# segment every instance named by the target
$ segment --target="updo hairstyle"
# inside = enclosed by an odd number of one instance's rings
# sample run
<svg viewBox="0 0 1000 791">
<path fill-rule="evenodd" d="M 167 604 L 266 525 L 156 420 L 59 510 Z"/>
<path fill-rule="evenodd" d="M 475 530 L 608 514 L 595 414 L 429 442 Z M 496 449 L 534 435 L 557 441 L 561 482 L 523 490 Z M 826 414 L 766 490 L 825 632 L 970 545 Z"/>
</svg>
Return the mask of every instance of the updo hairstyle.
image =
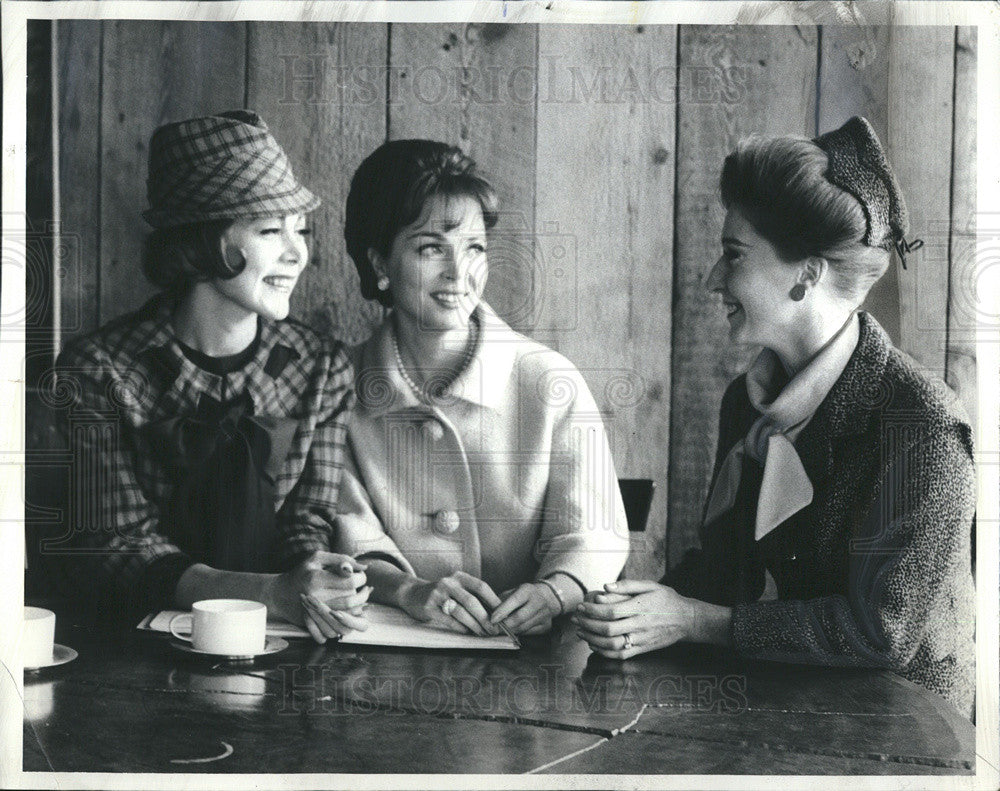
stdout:
<svg viewBox="0 0 1000 791">
<path fill-rule="evenodd" d="M 846 300 L 859 304 L 888 267 L 893 240 L 889 238 L 872 240 L 873 247 L 862 242 L 867 230 L 867 220 L 860 201 L 827 180 L 828 155 L 812 141 L 791 137 L 760 138 L 752 137 L 741 141 L 724 162 L 720 180 L 721 200 L 726 209 L 738 208 L 758 232 L 773 245 L 781 258 L 791 263 L 813 255 L 827 259 L 834 289 Z"/>
</svg>

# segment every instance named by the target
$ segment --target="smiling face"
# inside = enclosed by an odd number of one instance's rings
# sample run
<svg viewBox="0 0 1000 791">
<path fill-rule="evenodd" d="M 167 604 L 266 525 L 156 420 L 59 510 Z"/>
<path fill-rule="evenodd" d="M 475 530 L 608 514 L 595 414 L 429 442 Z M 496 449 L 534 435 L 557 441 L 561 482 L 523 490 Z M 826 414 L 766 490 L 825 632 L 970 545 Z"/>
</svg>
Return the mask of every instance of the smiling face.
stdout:
<svg viewBox="0 0 1000 791">
<path fill-rule="evenodd" d="M 738 208 L 732 206 L 727 213 L 722 233 L 723 254 L 713 267 L 706 282 L 709 290 L 722 296 L 730 327 L 730 338 L 734 343 L 760 345 L 780 351 L 796 333 L 805 303 L 792 300 L 788 294 L 799 279 L 800 269 L 794 264 L 783 261 L 771 243 L 759 234 Z"/>
<path fill-rule="evenodd" d="M 474 198 L 462 196 L 453 197 L 438 195 L 430 198 L 419 219 L 396 234 L 389 255 L 384 259 L 373 250 L 368 251 L 376 270 L 388 277 L 390 291 L 395 308 L 399 315 L 418 323 L 421 328 L 435 330 L 454 330 L 468 326 L 470 316 L 480 301 L 488 273 L 486 254 L 486 232 L 481 207 Z"/>
<path fill-rule="evenodd" d="M 223 235 L 221 243 L 227 261 L 245 260 L 245 266 L 238 276 L 230 279 L 217 279 L 210 281 L 213 288 L 236 307 L 272 320 L 280 320 L 287 317 L 289 310 L 289 300 L 298 278 L 308 260 L 307 230 L 303 214 L 280 217 L 245 220 L 236 220 Z"/>
</svg>

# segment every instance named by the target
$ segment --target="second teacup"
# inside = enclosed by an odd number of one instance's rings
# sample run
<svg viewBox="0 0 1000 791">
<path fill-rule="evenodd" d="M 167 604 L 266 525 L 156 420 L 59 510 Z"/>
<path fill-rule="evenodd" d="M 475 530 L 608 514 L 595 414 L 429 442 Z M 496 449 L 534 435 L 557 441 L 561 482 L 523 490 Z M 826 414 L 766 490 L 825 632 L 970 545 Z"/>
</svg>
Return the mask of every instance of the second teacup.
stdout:
<svg viewBox="0 0 1000 791">
<path fill-rule="evenodd" d="M 26 669 L 38 668 L 52 664 L 53 658 L 55 623 L 55 615 L 52 611 L 37 607 L 25 606 L 22 627 L 22 652 L 23 664 Z"/>
</svg>

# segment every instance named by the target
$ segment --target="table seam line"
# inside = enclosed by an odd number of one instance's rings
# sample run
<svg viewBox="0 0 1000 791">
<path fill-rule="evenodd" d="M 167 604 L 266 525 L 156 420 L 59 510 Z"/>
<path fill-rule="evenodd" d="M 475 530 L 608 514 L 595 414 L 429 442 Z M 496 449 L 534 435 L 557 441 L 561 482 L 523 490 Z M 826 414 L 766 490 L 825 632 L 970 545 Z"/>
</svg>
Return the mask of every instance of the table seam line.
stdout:
<svg viewBox="0 0 1000 791">
<path fill-rule="evenodd" d="M 742 711 L 753 712 L 762 712 L 788 714 L 796 714 L 830 716 L 912 718 L 916 716 L 913 712 L 900 713 L 860 712 L 822 711 L 784 709 L 755 707 L 748 707 Z M 698 710 L 697 704 L 664 702 L 646 704 L 651 708 L 684 709 Z"/>
<path fill-rule="evenodd" d="M 551 768 L 565 761 L 569 760 L 609 742 L 614 737 L 602 737 L 593 744 L 583 748 L 581 748 L 566 755 L 523 773 L 529 775 L 535 774 Z"/>
<path fill-rule="evenodd" d="M 512 714 L 493 715 L 459 711 L 427 712 L 404 706 L 388 706 L 377 702 L 359 701 L 344 695 L 343 702 L 352 706 L 362 705 L 383 711 L 438 718 L 503 723 L 600 736 L 599 741 L 589 747 L 550 763 L 553 765 L 595 748 L 623 734 L 628 733 L 741 746 L 766 751 L 805 755 L 823 755 L 831 757 L 960 770 L 975 770 L 974 761 L 898 754 L 816 748 L 812 749 L 792 747 L 764 742 L 756 745 L 746 740 L 697 736 L 636 728 L 647 709 L 686 709 L 684 704 L 660 703 L 644 703 L 635 718 L 629 723 L 619 728 L 613 728 L 546 721 Z M 753 708 L 749 711 L 829 716 L 914 717 L 913 713 L 834 712 L 761 708 Z M 152 689 L 85 679 L 64 679 L 73 683 L 104 689 L 167 693 L 193 693 L 190 689 L 156 688 Z M 28 723 L 50 771 L 56 771 L 36 729 Z M 242 695 L 275 697 L 275 692 L 247 693 L 226 690 L 210 690 L 233 695 Z M 278 681 L 266 675 L 243 671 L 240 675 L 252 676 L 269 681 Z M 543 766 L 526 772 L 533 773 L 547 767 Z"/>
<path fill-rule="evenodd" d="M 450 719 L 489 722 L 495 722 L 587 734 L 609 739 L 613 738 L 619 731 L 615 729 L 602 728 L 594 726 L 575 725 L 567 723 L 550 722 L 508 714 L 489 715 L 466 712 L 448 711 L 437 713 L 425 712 L 411 707 L 399 706 L 387 706 L 375 704 L 376 708 L 381 711 L 397 712 L 415 716 L 427 716 L 439 719 Z M 348 704 L 371 706 L 370 701 L 362 703 L 346 697 L 343 701 Z"/>
<path fill-rule="evenodd" d="M 821 748 L 805 749 L 764 742 L 756 744 L 744 739 L 713 738 L 688 734 L 680 734 L 672 732 L 635 728 L 628 734 L 658 736 L 686 740 L 691 740 L 760 749 L 771 752 L 782 752 L 809 755 L 824 755 L 837 758 L 852 758 L 870 760 L 883 763 L 888 762 L 931 766 L 939 768 L 974 769 L 970 761 L 955 759 L 934 758 L 929 756 L 912 756 L 887 753 L 866 753 L 858 751 L 825 749 Z"/>
</svg>

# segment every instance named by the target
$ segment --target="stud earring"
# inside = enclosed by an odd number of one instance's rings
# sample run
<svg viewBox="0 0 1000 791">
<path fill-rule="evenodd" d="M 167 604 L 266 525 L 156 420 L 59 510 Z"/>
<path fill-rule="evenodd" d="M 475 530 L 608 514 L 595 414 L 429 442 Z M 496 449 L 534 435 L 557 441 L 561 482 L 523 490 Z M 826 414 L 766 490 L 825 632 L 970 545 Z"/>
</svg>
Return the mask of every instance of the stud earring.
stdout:
<svg viewBox="0 0 1000 791">
<path fill-rule="evenodd" d="M 389 281 L 388 277 L 383 275 L 377 279 L 377 286 L 378 290 L 382 291 L 386 291 L 389 285 Z"/>
<path fill-rule="evenodd" d="M 789 293 L 790 298 L 794 301 L 802 301 L 804 298 L 806 293 L 806 289 L 804 285 L 800 283 L 796 283 L 792 288 Z"/>
<path fill-rule="evenodd" d="M 245 266 L 246 260 L 245 256 L 240 248 L 234 245 L 227 244 L 223 255 L 226 265 L 231 268 L 234 272 L 238 272 Z"/>
</svg>

